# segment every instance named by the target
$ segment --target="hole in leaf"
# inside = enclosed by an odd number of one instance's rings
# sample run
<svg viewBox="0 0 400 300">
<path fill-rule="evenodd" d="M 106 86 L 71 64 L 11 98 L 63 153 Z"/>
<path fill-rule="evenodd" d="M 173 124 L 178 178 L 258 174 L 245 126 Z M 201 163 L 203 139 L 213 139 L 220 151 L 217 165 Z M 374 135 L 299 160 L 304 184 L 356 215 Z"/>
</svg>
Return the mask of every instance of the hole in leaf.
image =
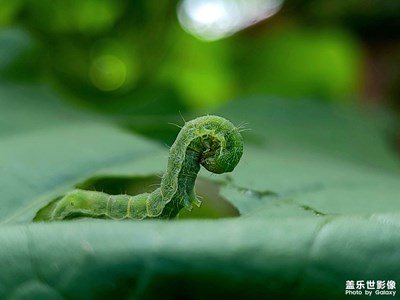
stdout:
<svg viewBox="0 0 400 300">
<path fill-rule="evenodd" d="M 202 201 L 201 208 L 195 207 L 190 212 L 183 208 L 177 217 L 177 219 L 198 219 L 203 218 L 210 219 L 231 217 L 235 217 L 240 215 L 236 208 L 219 194 L 219 186 L 217 183 L 201 178 L 197 178 L 195 188 L 198 196 Z M 160 184 L 160 178 L 156 176 L 148 176 L 144 177 L 97 177 L 91 178 L 75 186 L 78 188 L 86 190 L 101 191 L 112 195 L 119 194 L 123 194 L 136 195 L 141 193 L 154 191 Z"/>
</svg>

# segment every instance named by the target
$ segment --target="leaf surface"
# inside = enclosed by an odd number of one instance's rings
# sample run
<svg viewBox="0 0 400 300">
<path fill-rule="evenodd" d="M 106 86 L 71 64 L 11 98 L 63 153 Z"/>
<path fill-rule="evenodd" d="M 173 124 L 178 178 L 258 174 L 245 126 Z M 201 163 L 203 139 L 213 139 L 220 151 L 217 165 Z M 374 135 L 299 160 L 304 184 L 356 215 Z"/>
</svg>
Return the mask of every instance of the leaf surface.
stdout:
<svg viewBox="0 0 400 300">
<path fill-rule="evenodd" d="M 245 147 L 243 159 L 233 173 L 218 176 L 201 173 L 219 184 L 221 194 L 239 209 L 241 216 L 237 218 L 214 220 L 132 221 L 82 220 L 67 222 L 34 224 L 29 222 L 38 208 L 85 180 L 98 176 L 143 176 L 160 174 L 166 165 L 167 149 L 152 141 L 126 132 L 108 121 L 66 105 L 49 89 L 41 86 L 19 87 L 3 83 L 0 87 L 0 184 L 2 208 L 0 212 L 0 299 L 107 299 L 112 298 L 137 299 L 216 298 L 226 296 L 246 299 L 262 295 L 273 298 L 336 299 L 345 298 L 345 280 L 394 280 L 400 283 L 400 177 L 399 160 L 385 140 L 385 127 L 389 124 L 386 118 L 369 116 L 353 110 L 319 103 L 290 103 L 263 98 L 241 99 L 217 112 L 237 124 L 245 121 L 252 130 L 244 133 Z"/>
</svg>

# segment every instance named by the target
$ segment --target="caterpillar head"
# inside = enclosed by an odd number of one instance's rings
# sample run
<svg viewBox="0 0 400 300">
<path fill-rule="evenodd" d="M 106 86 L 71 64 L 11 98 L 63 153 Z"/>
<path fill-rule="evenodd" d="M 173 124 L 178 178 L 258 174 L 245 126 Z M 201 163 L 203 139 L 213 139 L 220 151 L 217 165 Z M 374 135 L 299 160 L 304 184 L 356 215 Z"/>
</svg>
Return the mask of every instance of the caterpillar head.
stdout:
<svg viewBox="0 0 400 300">
<path fill-rule="evenodd" d="M 243 153 L 243 139 L 238 129 L 230 122 L 224 119 L 220 131 L 214 135 L 210 135 L 203 139 L 203 143 L 206 147 L 206 149 L 202 154 L 200 161 L 200 164 L 209 171 L 217 174 L 229 172 L 232 172 L 240 160 Z"/>
</svg>

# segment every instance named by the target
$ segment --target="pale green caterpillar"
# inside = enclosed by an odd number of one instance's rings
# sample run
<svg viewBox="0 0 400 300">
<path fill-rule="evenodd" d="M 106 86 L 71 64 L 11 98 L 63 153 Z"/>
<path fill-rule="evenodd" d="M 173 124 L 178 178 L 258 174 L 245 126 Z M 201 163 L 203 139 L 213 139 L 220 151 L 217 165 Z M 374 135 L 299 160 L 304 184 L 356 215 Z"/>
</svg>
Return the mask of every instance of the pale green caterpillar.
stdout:
<svg viewBox="0 0 400 300">
<path fill-rule="evenodd" d="M 211 172 L 219 174 L 233 171 L 242 156 L 243 150 L 243 140 L 238 128 L 224 118 L 217 116 L 204 116 L 185 123 L 170 149 L 167 169 L 161 180 L 161 186 L 151 193 L 140 194 L 135 196 L 125 195 L 110 195 L 102 192 L 79 190 L 74 190 L 68 193 L 64 197 L 55 200 L 39 210 L 34 218 L 34 221 L 47 221 L 66 220 L 85 217 L 117 220 L 128 219 L 160 218 L 166 219 L 175 217 L 183 207 L 189 210 L 195 205 L 200 206 L 201 202 L 196 196 L 194 189 L 195 181 L 201 165 Z"/>
</svg>

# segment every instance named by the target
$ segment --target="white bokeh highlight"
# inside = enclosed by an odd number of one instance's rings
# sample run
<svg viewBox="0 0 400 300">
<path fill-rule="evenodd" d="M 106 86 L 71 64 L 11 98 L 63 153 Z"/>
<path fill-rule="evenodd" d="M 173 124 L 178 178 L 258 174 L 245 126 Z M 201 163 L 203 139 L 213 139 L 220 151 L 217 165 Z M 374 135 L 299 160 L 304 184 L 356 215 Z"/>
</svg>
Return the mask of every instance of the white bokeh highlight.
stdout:
<svg viewBox="0 0 400 300">
<path fill-rule="evenodd" d="M 232 35 L 241 30 L 265 19 L 277 13 L 283 4 L 283 0 L 182 0 L 178 6 L 178 18 L 182 27 L 188 32 L 202 40 L 211 41 L 221 39 Z"/>
</svg>

